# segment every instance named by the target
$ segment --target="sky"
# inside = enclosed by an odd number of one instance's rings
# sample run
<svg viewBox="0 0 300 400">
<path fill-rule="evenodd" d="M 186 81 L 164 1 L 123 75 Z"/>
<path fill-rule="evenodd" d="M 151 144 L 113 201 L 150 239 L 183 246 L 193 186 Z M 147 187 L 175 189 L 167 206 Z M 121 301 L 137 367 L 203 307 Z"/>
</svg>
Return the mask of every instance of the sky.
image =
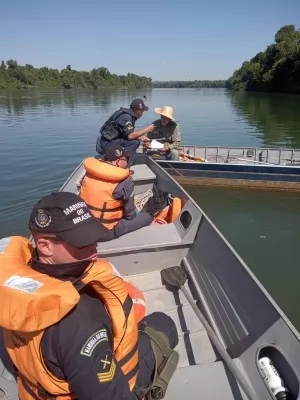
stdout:
<svg viewBox="0 0 300 400">
<path fill-rule="evenodd" d="M 273 42 L 276 31 L 284 25 L 293 24 L 300 29 L 300 0 L 204 0 L 138 0 L 50 0 L 0 0 L 0 60 L 16 59 L 20 65 L 27 63 L 38 67 L 45 66 L 61 69 L 70 64 L 73 69 L 88 70 L 102 66 L 117 74 L 135 73 L 157 80 L 182 80 L 227 79 L 241 64 Z"/>
</svg>

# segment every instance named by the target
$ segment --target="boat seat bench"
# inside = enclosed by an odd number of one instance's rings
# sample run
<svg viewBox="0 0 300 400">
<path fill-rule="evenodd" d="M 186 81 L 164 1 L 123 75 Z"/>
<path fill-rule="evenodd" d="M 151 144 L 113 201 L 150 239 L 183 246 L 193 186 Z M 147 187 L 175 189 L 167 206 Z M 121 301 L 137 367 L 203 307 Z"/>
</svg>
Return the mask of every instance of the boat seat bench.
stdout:
<svg viewBox="0 0 300 400">
<path fill-rule="evenodd" d="M 132 177 L 134 184 L 134 191 L 135 195 L 143 193 L 150 189 L 152 189 L 154 184 L 156 180 L 156 176 L 146 164 L 142 164 L 138 165 L 133 165 L 130 169 L 134 172 L 132 176 Z"/>
<path fill-rule="evenodd" d="M 168 247 L 181 244 L 181 238 L 174 224 L 156 225 L 151 225 L 129 233 L 116 239 L 114 239 L 108 242 L 105 242 L 105 250 L 101 248 L 101 242 L 98 243 L 98 254 L 118 253 L 126 251 L 137 251 L 143 249 L 159 248 L 164 247 Z"/>
</svg>

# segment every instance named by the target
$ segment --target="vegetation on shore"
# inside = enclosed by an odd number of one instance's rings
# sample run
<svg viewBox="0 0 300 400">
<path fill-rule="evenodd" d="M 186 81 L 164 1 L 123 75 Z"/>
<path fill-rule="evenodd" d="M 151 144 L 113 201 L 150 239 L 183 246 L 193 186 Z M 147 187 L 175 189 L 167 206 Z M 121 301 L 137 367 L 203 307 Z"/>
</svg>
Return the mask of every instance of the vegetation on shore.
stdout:
<svg viewBox="0 0 300 400">
<path fill-rule="evenodd" d="M 296 93 L 300 93 L 300 30 L 297 30 L 294 25 L 287 25 L 280 28 L 275 35 L 275 42 L 267 47 L 266 50 L 257 54 L 249 61 L 245 61 L 239 69 L 234 72 L 227 82 L 227 88 L 234 90 L 285 92 Z"/>
<path fill-rule="evenodd" d="M 102 67 L 88 71 L 81 71 L 73 70 L 70 64 L 60 71 L 46 67 L 36 68 L 29 64 L 21 66 L 14 60 L 2 61 L 0 67 L 0 89 L 13 88 L 45 87 L 52 88 L 126 88 L 130 89 L 149 88 L 227 88 L 232 90 L 300 93 L 300 30 L 293 25 L 285 25 L 276 32 L 274 43 L 268 46 L 265 51 L 257 53 L 250 61 L 245 61 L 239 69 L 227 80 L 161 81 L 154 81 L 150 78 L 129 73 L 125 75 L 118 75 L 111 73 L 107 68 Z"/>
<path fill-rule="evenodd" d="M 45 87 L 52 88 L 130 88 L 134 89 L 152 87 L 152 79 L 134 74 L 118 75 L 111 73 L 107 68 L 103 67 L 91 70 L 90 72 L 73 70 L 70 64 L 60 71 L 57 69 L 53 69 L 46 67 L 36 68 L 29 64 L 24 66 L 18 65 L 17 60 L 9 60 L 6 62 L 2 61 L 0 67 L 0 89 L 11 88 Z"/>
<path fill-rule="evenodd" d="M 193 80 L 195 81 L 189 80 L 191 81 L 154 81 L 153 83 L 153 87 L 156 88 L 225 88 L 227 83 L 226 80 Z"/>
</svg>

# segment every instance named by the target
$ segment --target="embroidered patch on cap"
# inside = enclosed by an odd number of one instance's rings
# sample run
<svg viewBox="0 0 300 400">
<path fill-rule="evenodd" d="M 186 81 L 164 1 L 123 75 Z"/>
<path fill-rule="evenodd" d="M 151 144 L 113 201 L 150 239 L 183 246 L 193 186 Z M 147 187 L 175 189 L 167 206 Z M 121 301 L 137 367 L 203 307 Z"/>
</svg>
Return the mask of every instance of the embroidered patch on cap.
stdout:
<svg viewBox="0 0 300 400">
<path fill-rule="evenodd" d="M 51 216 L 48 215 L 44 209 L 38 209 L 37 212 L 37 216 L 36 214 L 35 221 L 36 223 L 39 227 L 44 228 L 48 226 L 51 222 Z"/>
<path fill-rule="evenodd" d="M 96 332 L 91 336 L 88 339 L 85 343 L 81 350 L 80 354 L 84 356 L 91 357 L 94 350 L 98 344 L 104 341 L 108 341 L 107 329 L 103 329 Z"/>
</svg>

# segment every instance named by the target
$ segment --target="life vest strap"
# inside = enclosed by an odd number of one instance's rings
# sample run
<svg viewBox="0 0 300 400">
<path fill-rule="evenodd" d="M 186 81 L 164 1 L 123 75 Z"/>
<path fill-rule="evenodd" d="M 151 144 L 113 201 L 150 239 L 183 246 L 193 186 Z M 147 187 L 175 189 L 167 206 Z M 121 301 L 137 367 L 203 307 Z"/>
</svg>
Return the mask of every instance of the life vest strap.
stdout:
<svg viewBox="0 0 300 400">
<path fill-rule="evenodd" d="M 97 211 L 100 212 L 100 217 L 97 219 L 103 224 L 108 223 L 112 223 L 117 222 L 121 219 L 119 218 L 108 219 L 104 218 L 105 213 L 110 212 L 114 212 L 123 210 L 123 206 L 119 206 L 114 208 L 108 208 L 106 207 L 107 203 L 105 201 L 103 208 L 98 208 L 87 204 L 88 208 L 93 211 Z"/>
<path fill-rule="evenodd" d="M 108 223 L 112 223 L 120 221 L 120 219 L 119 218 L 111 219 L 106 219 L 102 217 L 101 217 L 97 219 L 100 221 L 98 222 L 101 222 L 103 224 Z"/>
<path fill-rule="evenodd" d="M 135 344 L 135 345 L 129 353 L 124 356 L 126 357 L 123 357 L 120 361 L 119 359 L 119 363 L 120 367 L 121 367 L 127 363 L 134 355 L 135 353 L 138 349 L 138 343 Z"/>
<path fill-rule="evenodd" d="M 36 394 L 27 382 L 25 378 L 19 374 L 20 380 L 24 388 L 31 397 L 35 400 L 42 400 L 40 399 L 47 400 L 55 400 L 56 398 L 56 396 L 54 396 L 47 392 L 39 383 L 37 387 L 38 395 Z"/>
<path fill-rule="evenodd" d="M 125 375 L 127 380 L 129 381 L 136 376 L 137 376 L 139 370 L 139 366 L 138 362 L 132 370 L 131 370 Z"/>
<path fill-rule="evenodd" d="M 129 294 L 128 294 L 122 306 L 124 311 L 125 319 L 127 320 L 129 316 L 132 309 L 133 305 L 132 299 Z"/>
<path fill-rule="evenodd" d="M 108 208 L 106 207 L 106 203 L 105 203 L 103 208 L 99 208 L 92 206 L 88 204 L 87 205 L 90 210 L 102 212 L 110 212 L 119 211 L 123 209 L 123 206 L 119 206 L 114 208 Z"/>
</svg>

